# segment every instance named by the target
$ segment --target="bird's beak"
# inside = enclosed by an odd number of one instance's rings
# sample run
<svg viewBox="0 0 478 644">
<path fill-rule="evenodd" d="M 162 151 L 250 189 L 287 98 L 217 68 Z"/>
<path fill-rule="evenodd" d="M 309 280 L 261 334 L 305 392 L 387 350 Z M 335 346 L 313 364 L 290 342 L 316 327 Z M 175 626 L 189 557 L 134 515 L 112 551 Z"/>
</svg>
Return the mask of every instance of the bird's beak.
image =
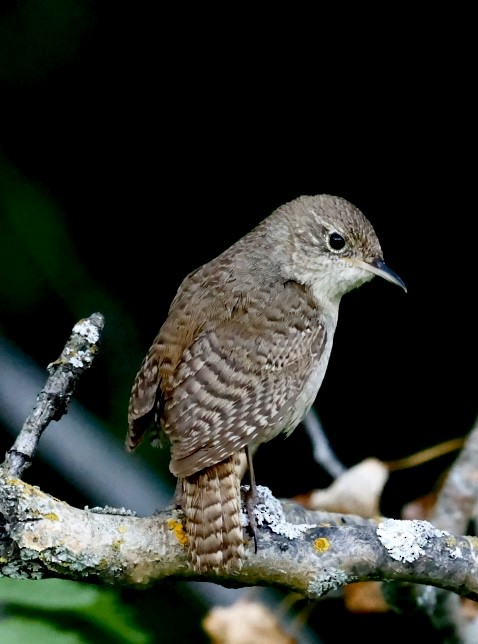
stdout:
<svg viewBox="0 0 478 644">
<path fill-rule="evenodd" d="M 407 293 L 407 287 L 401 278 L 393 271 L 388 267 L 382 259 L 377 257 L 369 262 L 361 261 L 353 261 L 362 268 L 369 271 L 402 288 Z"/>
</svg>

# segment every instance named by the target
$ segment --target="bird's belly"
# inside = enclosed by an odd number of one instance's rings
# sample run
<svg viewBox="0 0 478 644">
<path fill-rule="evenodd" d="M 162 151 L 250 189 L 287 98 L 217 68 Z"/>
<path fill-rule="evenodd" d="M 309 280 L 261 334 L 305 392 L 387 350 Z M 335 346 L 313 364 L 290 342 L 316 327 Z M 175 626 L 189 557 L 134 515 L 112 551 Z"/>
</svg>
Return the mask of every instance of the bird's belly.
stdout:
<svg viewBox="0 0 478 644">
<path fill-rule="evenodd" d="M 323 380 L 326 370 L 332 346 L 331 342 L 325 346 L 320 360 L 311 372 L 308 377 L 299 393 L 295 398 L 291 398 L 272 420 L 268 427 L 264 429 L 260 440 L 256 441 L 257 444 L 269 441 L 281 433 L 283 433 L 289 436 L 305 416 L 314 402 Z"/>
</svg>

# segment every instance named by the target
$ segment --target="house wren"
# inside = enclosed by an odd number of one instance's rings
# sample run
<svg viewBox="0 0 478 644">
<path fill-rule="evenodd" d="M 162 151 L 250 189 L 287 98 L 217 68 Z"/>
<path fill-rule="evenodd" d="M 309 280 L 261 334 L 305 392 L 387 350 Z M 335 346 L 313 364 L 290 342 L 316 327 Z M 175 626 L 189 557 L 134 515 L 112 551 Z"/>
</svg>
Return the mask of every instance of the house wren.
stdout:
<svg viewBox="0 0 478 644">
<path fill-rule="evenodd" d="M 244 557 L 244 537 L 241 522 L 240 479 L 244 454 L 281 433 L 290 434 L 305 416 L 314 401 L 327 368 L 342 295 L 378 275 L 406 289 L 401 279 L 385 265 L 379 241 L 370 223 L 358 209 L 343 198 L 327 195 L 302 196 L 278 208 L 253 230 L 221 254 L 185 277 L 170 307 L 168 315 L 143 362 L 135 380 L 130 399 L 127 445 L 131 451 L 140 443 L 148 427 L 165 432 L 171 448 L 170 470 L 178 479 L 178 500 L 185 514 L 189 561 L 196 572 L 240 570 Z"/>
</svg>

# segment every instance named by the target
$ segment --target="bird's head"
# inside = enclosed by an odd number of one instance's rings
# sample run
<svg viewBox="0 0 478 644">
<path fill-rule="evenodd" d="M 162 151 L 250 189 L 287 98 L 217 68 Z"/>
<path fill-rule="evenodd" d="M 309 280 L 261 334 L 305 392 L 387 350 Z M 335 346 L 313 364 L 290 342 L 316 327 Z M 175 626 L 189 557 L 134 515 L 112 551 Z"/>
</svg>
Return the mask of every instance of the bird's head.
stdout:
<svg viewBox="0 0 478 644">
<path fill-rule="evenodd" d="M 290 277 L 310 286 L 319 298 L 337 302 L 347 292 L 370 280 L 377 275 L 401 287 L 406 291 L 406 286 L 399 276 L 385 264 L 380 244 L 373 227 L 360 210 L 343 198 L 327 195 L 301 196 L 278 209 L 277 215 L 286 219 L 289 233 L 287 247 L 289 261 L 284 262 L 284 267 Z"/>
</svg>

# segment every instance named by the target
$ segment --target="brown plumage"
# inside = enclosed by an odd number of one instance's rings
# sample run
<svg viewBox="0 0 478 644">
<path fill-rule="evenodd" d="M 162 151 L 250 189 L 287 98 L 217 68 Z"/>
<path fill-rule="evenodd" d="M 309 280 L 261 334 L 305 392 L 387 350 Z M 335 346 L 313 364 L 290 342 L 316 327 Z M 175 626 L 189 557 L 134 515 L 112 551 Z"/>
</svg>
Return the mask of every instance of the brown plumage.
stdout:
<svg viewBox="0 0 478 644">
<path fill-rule="evenodd" d="M 245 448 L 255 448 L 281 432 L 290 433 L 304 417 L 313 402 L 323 378 L 331 350 L 340 299 L 344 293 L 372 278 L 374 273 L 403 286 L 399 278 L 384 265 L 379 244 L 371 225 L 355 207 L 339 197 L 322 196 L 302 197 L 283 206 L 225 252 L 186 277 L 173 300 L 168 315 L 142 365 L 133 386 L 129 408 L 128 449 L 135 449 L 152 423 L 164 431 L 171 444 L 171 472 L 179 478 L 178 499 L 185 512 L 189 559 L 196 572 L 240 570 L 244 557 L 244 538 L 241 526 L 240 470 Z"/>
</svg>

